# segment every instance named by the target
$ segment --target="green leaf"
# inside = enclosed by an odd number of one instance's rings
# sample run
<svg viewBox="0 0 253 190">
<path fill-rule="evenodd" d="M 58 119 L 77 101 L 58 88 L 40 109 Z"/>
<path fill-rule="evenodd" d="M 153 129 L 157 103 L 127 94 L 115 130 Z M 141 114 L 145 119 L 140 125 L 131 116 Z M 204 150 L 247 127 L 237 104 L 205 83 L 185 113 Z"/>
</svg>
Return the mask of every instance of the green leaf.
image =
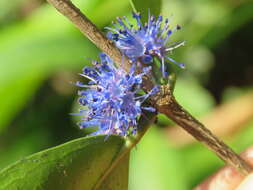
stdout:
<svg viewBox="0 0 253 190">
<path fill-rule="evenodd" d="M 128 185 L 129 167 L 129 154 L 128 154 L 118 163 L 117 168 L 115 168 L 107 178 L 103 182 L 99 188 L 99 190 L 126 190 L 128 189 Z"/>
<path fill-rule="evenodd" d="M 50 140 L 52 134 L 48 131 L 48 129 L 44 127 L 44 128 L 36 126 L 36 129 L 29 130 L 29 133 L 18 131 L 13 132 L 13 129 L 10 133 L 12 134 L 10 140 L 10 136 L 7 134 L 1 136 L 0 153 L 0 171 L 4 168 L 13 163 L 19 160 L 19 159 L 32 154 L 48 147 Z M 22 128 L 23 126 L 19 125 L 18 127 Z M 27 124 L 28 127 L 31 124 Z M 33 127 L 36 125 L 35 123 Z"/>
<path fill-rule="evenodd" d="M 147 21 L 148 19 L 148 11 L 150 10 L 151 15 L 158 16 L 160 13 L 161 12 L 162 0 L 129 0 L 130 3 L 133 9 L 133 11 L 138 12 L 140 12 L 142 15 L 142 21 Z"/>
<path fill-rule="evenodd" d="M 111 136 L 106 140 L 107 136 L 96 136 L 92 137 L 89 137 L 77 139 L 53 148 L 40 152 L 21 160 L 6 168 L 0 171 L 0 190 L 16 190 L 20 189 L 39 190 L 88 190 L 93 189 L 95 184 L 97 183 L 109 168 L 125 144 L 125 142 L 122 138 L 115 136 Z M 128 166 L 129 156 L 126 156 L 105 179 L 102 183 L 103 185 L 98 189 L 127 190 L 128 180 Z"/>
</svg>

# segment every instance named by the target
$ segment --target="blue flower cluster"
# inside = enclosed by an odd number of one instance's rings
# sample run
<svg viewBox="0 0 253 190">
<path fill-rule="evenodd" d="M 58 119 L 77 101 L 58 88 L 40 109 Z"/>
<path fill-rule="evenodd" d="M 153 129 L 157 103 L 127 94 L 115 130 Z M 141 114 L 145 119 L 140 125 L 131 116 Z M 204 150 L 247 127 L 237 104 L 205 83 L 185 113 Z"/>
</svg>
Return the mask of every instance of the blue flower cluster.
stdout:
<svg viewBox="0 0 253 190">
<path fill-rule="evenodd" d="M 128 58 L 134 62 L 141 61 L 142 63 L 149 64 L 153 62 L 153 58 L 154 56 L 158 57 L 161 61 L 161 67 L 162 73 L 164 77 L 167 75 L 165 62 L 167 61 L 174 63 L 180 66 L 180 67 L 184 67 L 184 64 L 178 63 L 167 55 L 167 53 L 180 46 L 184 45 L 184 42 L 171 44 L 167 44 L 172 33 L 181 28 L 177 26 L 171 31 L 168 18 L 163 23 L 163 17 L 159 16 L 157 19 L 153 16 L 149 16 L 148 22 L 143 25 L 141 21 L 141 16 L 137 13 L 133 13 L 133 17 L 137 22 L 137 27 L 133 26 L 126 17 L 121 18 L 117 18 L 118 26 L 114 22 L 114 28 L 106 27 L 109 31 L 107 35 L 110 40 L 114 41 L 116 45 Z"/>
<path fill-rule="evenodd" d="M 142 113 L 142 110 L 155 111 L 155 109 L 151 107 L 145 107 L 141 105 L 150 95 L 157 92 L 158 88 L 154 88 L 150 93 L 142 95 L 137 94 L 141 90 L 142 76 L 151 70 L 147 66 L 141 74 L 135 74 L 135 66 L 133 65 L 129 73 L 125 72 L 122 68 L 116 68 L 112 60 L 105 54 L 101 52 L 100 57 L 100 62 L 93 62 L 94 67 L 85 67 L 80 75 L 90 80 L 89 81 L 88 86 L 78 81 L 76 85 L 86 89 L 79 91 L 79 102 L 83 107 L 79 114 L 83 116 L 82 120 L 79 124 L 81 128 L 86 127 L 98 126 L 98 130 L 90 135 L 105 134 L 109 135 L 114 134 L 126 137 L 131 134 L 135 134 L 137 131 L 137 120 Z"/>
<path fill-rule="evenodd" d="M 140 95 L 143 75 L 147 74 L 151 70 L 152 66 L 144 67 L 143 72 L 136 74 L 135 67 L 141 63 L 152 65 L 155 56 L 161 61 L 161 69 L 163 77 L 167 77 L 166 66 L 167 61 L 172 62 L 184 68 L 184 65 L 176 62 L 170 57 L 167 54 L 177 47 L 184 45 L 184 42 L 178 43 L 169 43 L 169 39 L 172 33 L 181 28 L 178 26 L 171 30 L 169 24 L 169 19 L 164 19 L 160 15 L 157 19 L 149 14 L 148 22 L 142 25 L 140 14 L 133 13 L 133 17 L 137 22 L 137 27 L 131 24 L 126 17 L 121 18 L 117 18 L 118 24 L 114 23 L 114 28 L 106 27 L 109 31 L 107 35 L 109 39 L 114 41 L 116 45 L 122 52 L 126 56 L 132 61 L 133 65 L 128 73 L 121 68 L 116 68 L 112 60 L 104 53 L 100 53 L 100 62 L 93 61 L 93 67 L 85 67 L 81 75 L 89 80 L 89 83 L 86 85 L 80 82 L 77 83 L 78 86 L 86 89 L 79 91 L 79 102 L 83 107 L 78 114 L 83 116 L 82 120 L 79 124 L 81 128 L 97 126 L 98 130 L 90 135 L 103 134 L 109 135 L 114 134 L 125 137 L 136 133 L 138 129 L 137 121 L 141 115 L 143 110 L 156 111 L 151 107 L 146 107 L 142 104 L 149 96 L 158 92 L 160 88 L 156 87 L 148 94 Z"/>
</svg>

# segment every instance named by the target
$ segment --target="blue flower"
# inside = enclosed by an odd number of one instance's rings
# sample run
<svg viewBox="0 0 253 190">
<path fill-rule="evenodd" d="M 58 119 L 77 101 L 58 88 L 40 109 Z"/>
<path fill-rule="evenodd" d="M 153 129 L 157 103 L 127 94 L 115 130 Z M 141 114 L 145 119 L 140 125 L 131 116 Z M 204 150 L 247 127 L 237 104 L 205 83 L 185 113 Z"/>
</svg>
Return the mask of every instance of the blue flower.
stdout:
<svg viewBox="0 0 253 190">
<path fill-rule="evenodd" d="M 97 126 L 98 130 L 91 135 L 101 134 L 105 134 L 109 135 L 114 134 L 126 137 L 131 134 L 135 134 L 137 131 L 137 121 L 142 112 L 142 110 L 155 111 L 155 108 L 142 106 L 142 103 L 152 94 L 158 91 L 157 87 L 153 89 L 150 93 L 142 95 L 136 94 L 141 91 L 142 76 L 151 70 L 146 68 L 141 74 L 135 74 L 135 66 L 133 65 L 129 73 L 125 72 L 122 68 L 116 68 L 112 60 L 105 54 L 101 52 L 100 57 L 101 62 L 93 62 L 94 67 L 85 67 L 80 75 L 90 80 L 87 85 L 77 81 L 78 86 L 86 89 L 79 91 L 79 102 L 83 107 L 78 114 L 83 116 L 82 120 L 79 124 L 80 128 Z"/>
<path fill-rule="evenodd" d="M 165 65 L 166 61 L 168 61 L 176 64 L 183 68 L 185 64 L 178 63 L 167 55 L 167 53 L 180 46 L 184 45 L 184 42 L 176 43 L 169 44 L 169 39 L 172 33 L 180 29 L 180 26 L 176 26 L 175 28 L 171 30 L 169 25 L 169 21 L 167 18 L 163 23 L 163 17 L 159 16 L 157 19 L 153 16 L 149 16 L 148 22 L 143 25 L 140 19 L 142 17 L 137 13 L 133 13 L 133 17 L 137 22 L 137 27 L 131 24 L 126 17 L 121 18 L 117 18 L 119 26 L 114 23 L 114 28 L 106 27 L 109 31 L 107 35 L 110 40 L 114 41 L 116 45 L 131 61 L 135 62 L 140 61 L 146 64 L 149 64 L 153 62 L 153 56 L 158 57 L 161 61 L 161 69 L 164 77 L 166 74 L 166 69 Z"/>
</svg>

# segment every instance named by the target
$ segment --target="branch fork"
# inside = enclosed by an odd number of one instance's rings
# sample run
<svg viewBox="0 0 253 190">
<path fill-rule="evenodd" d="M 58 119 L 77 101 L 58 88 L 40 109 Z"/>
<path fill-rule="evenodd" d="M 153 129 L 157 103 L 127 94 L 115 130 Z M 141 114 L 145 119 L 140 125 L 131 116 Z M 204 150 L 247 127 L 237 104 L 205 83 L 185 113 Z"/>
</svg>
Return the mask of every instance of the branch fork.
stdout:
<svg viewBox="0 0 253 190">
<path fill-rule="evenodd" d="M 177 102 L 173 95 L 172 91 L 168 85 L 161 86 L 161 91 L 151 99 L 151 104 L 161 113 L 165 115 L 172 120 L 189 133 L 195 138 L 200 141 L 204 144 L 226 163 L 230 165 L 239 170 L 242 174 L 246 175 L 253 171 L 252 170 L 251 166 L 247 164 L 244 160 L 222 141 L 214 135 L 201 123 L 196 119 L 181 106 Z M 62 14 L 68 18 L 78 29 L 100 49 L 109 56 L 110 56 L 117 65 L 122 67 L 128 72 L 131 66 L 131 62 L 125 56 L 123 65 L 121 64 L 122 60 L 122 55 L 120 51 L 115 46 L 112 42 L 108 40 L 100 30 L 69 0 L 46 0 L 51 4 Z M 154 84 L 150 81 L 147 76 L 143 78 L 143 88 L 145 91 L 149 91 L 153 89 Z M 144 130 L 143 134 L 138 136 L 142 137 L 146 130 Z M 141 139 L 137 139 L 136 142 L 137 142 Z"/>
</svg>

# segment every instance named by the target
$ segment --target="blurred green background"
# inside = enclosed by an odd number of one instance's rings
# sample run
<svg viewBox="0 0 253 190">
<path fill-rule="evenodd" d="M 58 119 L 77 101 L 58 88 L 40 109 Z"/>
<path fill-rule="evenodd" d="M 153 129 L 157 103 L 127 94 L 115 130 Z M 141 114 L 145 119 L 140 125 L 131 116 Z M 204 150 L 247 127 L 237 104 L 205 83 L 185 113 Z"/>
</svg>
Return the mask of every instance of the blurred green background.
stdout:
<svg viewBox="0 0 253 190">
<path fill-rule="evenodd" d="M 85 135 L 84 131 L 79 130 L 76 125 L 77 118 L 73 118 L 68 114 L 76 111 L 76 96 L 77 88 L 70 83 L 81 79 L 77 76 L 82 67 L 90 63 L 90 59 L 96 59 L 99 50 L 90 42 L 65 18 L 43 0 L 0 0 L 0 7 L 0 152 L 0 169 L 17 160 L 31 154 Z M 175 97 L 194 115 L 202 119 L 206 115 L 220 125 L 213 129 L 214 133 L 220 136 L 238 152 L 253 144 L 253 100 L 252 92 L 253 78 L 252 50 L 253 38 L 253 0 L 163 0 L 160 14 L 171 19 L 172 25 L 180 24 L 183 29 L 173 35 L 171 41 L 186 40 L 186 46 L 177 49 L 172 55 L 177 61 L 186 63 L 186 70 L 178 70 L 178 80 L 175 90 Z M 223 164 L 214 154 L 198 143 L 190 140 L 185 142 L 185 134 L 181 134 L 179 128 L 172 127 L 172 122 L 160 115 L 158 122 L 145 136 L 141 142 L 132 152 L 130 166 L 130 190 L 137 190 L 141 189 L 150 190 L 157 189 L 161 190 L 170 189 L 185 190 L 190 189 L 207 177 Z M 128 0 L 72 0 L 98 26 L 102 29 L 118 16 L 131 14 L 131 7 Z M 220 130 L 228 118 L 224 116 L 236 114 L 233 122 L 227 126 L 226 132 Z M 217 109 L 225 114 L 214 115 Z M 227 106 L 221 111 L 220 107 L 228 104 L 233 106 Z M 247 109 L 244 105 L 252 105 Z"/>
</svg>

